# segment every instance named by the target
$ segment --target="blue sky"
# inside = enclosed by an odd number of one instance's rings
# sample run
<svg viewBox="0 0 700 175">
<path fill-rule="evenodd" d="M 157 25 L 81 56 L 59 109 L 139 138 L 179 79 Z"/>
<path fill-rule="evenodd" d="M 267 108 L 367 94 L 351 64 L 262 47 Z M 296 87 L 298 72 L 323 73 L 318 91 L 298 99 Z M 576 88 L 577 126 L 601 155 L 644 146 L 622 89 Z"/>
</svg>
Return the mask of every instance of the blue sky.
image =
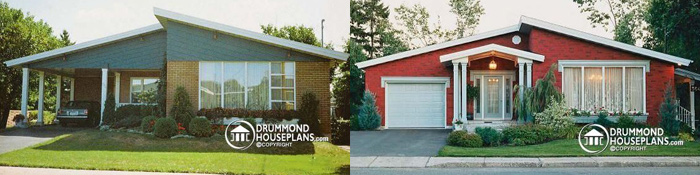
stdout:
<svg viewBox="0 0 700 175">
<path fill-rule="evenodd" d="M 153 6 L 229 25 L 254 31 L 261 32 L 259 25 L 270 24 L 279 26 L 288 25 L 303 25 L 314 28 L 316 35 L 320 38 L 321 19 L 326 19 L 325 26 L 325 41 L 333 43 L 338 51 L 345 40 L 349 38 L 349 0 L 210 0 L 206 1 L 162 0 L 92 0 L 88 1 L 70 0 L 53 1 L 43 0 L 5 0 L 14 8 L 19 8 L 45 21 L 52 26 L 57 35 L 64 29 L 68 30 L 73 40 L 79 43 L 123 32 L 158 22 L 153 15 Z M 485 7 L 485 12 L 477 29 L 477 33 L 509 26 L 517 23 L 521 15 L 525 15 L 568 27 L 606 37 L 611 38 L 612 34 L 601 28 L 592 28 L 585 15 L 580 13 L 575 3 L 570 0 L 541 0 L 523 1 L 501 0 L 482 0 L 481 4 Z M 389 6 L 392 10 L 402 4 L 411 5 L 419 3 L 426 7 L 432 16 L 432 22 L 437 21 L 438 15 L 443 26 L 449 29 L 454 28 L 455 19 L 453 14 L 449 12 L 448 0 L 384 0 L 385 4 Z M 391 15 L 390 20 L 395 20 Z"/>
</svg>

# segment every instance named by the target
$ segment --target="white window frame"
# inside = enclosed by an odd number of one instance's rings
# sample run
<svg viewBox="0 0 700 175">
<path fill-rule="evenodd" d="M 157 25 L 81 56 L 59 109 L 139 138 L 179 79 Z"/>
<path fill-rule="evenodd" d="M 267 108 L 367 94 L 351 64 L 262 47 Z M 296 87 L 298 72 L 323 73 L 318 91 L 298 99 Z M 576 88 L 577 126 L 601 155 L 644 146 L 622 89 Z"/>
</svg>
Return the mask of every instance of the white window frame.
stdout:
<svg viewBox="0 0 700 175">
<path fill-rule="evenodd" d="M 156 82 L 160 81 L 159 78 L 160 77 L 130 77 L 129 84 L 129 103 L 136 103 L 134 102 L 133 101 L 133 94 L 132 90 L 133 80 L 138 79 L 140 79 L 141 93 L 143 93 L 144 89 L 144 80 L 147 79 L 156 79 Z"/>
<path fill-rule="evenodd" d="M 296 63 L 294 62 L 272 61 L 274 62 L 270 62 L 269 67 L 270 72 L 269 73 L 269 79 L 270 81 L 268 85 L 269 85 L 269 97 L 268 95 L 270 109 L 272 109 L 272 103 L 275 102 L 290 102 L 294 104 L 294 109 L 298 108 L 297 107 L 296 98 Z M 293 85 L 292 87 L 272 87 L 272 76 L 293 76 L 294 78 Z M 292 100 L 272 100 L 272 91 L 273 89 L 292 90 L 293 90 L 294 95 Z M 272 73 L 272 63 L 281 63 L 284 68 L 286 62 L 287 63 L 292 63 L 292 65 L 294 69 L 294 73 L 292 74 L 285 74 L 284 71 L 280 74 L 276 74 Z M 284 80 L 286 79 L 282 79 L 282 86 L 284 85 Z M 284 92 L 282 95 L 284 96 Z"/>
<path fill-rule="evenodd" d="M 564 68 L 570 67 L 575 68 L 580 68 L 581 77 L 585 77 L 585 68 L 601 68 L 603 78 L 601 83 L 602 89 L 602 103 L 604 107 L 606 101 L 605 84 L 606 77 L 605 72 L 605 68 L 622 68 L 622 104 L 623 111 L 627 111 L 626 106 L 626 87 L 626 68 L 642 68 L 643 75 L 642 76 L 642 101 L 642 111 L 636 111 L 641 112 L 645 115 L 648 115 L 647 111 L 646 100 L 647 93 L 646 90 L 646 73 L 650 71 L 650 61 L 646 60 L 628 60 L 624 61 L 614 60 L 561 60 L 558 65 L 558 69 L 561 74 L 562 84 L 566 76 L 565 75 Z M 585 100 L 585 81 L 581 80 L 581 102 L 578 104 L 582 104 Z M 565 86 L 561 86 L 563 92 L 565 92 Z M 583 109 L 583 105 L 579 107 Z M 617 111 L 609 111 L 613 113 Z"/>
<path fill-rule="evenodd" d="M 293 101 L 285 100 L 276 100 L 273 102 L 290 102 L 294 103 L 294 110 L 298 109 L 297 108 L 297 99 L 296 82 L 297 78 L 296 73 L 296 62 L 284 61 L 200 61 L 198 74 L 198 109 L 202 109 L 201 102 L 201 77 L 202 63 L 218 63 L 221 67 L 221 77 L 219 81 L 221 85 L 221 98 L 220 107 L 225 109 L 224 90 L 224 67 L 224 63 L 244 63 L 245 84 L 244 87 L 244 108 L 247 108 L 248 86 L 247 82 L 248 76 L 248 63 L 268 63 L 268 109 L 272 109 L 272 104 L 273 100 L 271 99 L 272 85 L 272 75 L 288 75 L 286 74 L 273 74 L 271 68 L 272 63 L 282 63 L 282 64 L 290 62 L 294 68 L 294 75 L 293 88 L 287 87 L 273 87 L 276 89 L 293 89 L 294 93 Z"/>
</svg>

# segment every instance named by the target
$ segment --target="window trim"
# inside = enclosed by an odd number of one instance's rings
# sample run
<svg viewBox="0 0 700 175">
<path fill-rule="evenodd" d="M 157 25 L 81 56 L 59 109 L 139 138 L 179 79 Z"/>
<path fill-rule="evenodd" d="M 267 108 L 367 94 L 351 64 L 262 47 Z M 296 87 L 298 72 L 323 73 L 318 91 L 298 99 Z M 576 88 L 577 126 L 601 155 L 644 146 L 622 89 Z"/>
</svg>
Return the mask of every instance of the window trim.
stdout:
<svg viewBox="0 0 700 175">
<path fill-rule="evenodd" d="M 273 87 L 276 89 L 284 88 L 285 89 L 293 89 L 294 95 L 293 101 L 285 100 L 276 100 L 273 102 L 290 102 L 294 103 L 294 110 L 298 109 L 297 108 L 297 92 L 296 88 L 297 84 L 296 67 L 296 62 L 292 61 L 198 61 L 198 85 L 197 83 L 198 90 L 198 109 L 202 109 L 201 90 L 201 83 L 202 77 L 201 72 L 203 63 L 218 63 L 221 67 L 221 77 L 219 81 L 221 85 L 221 100 L 219 108 L 226 108 L 224 102 L 224 88 L 225 84 L 223 83 L 224 79 L 225 72 L 224 68 L 225 63 L 244 63 L 244 74 L 245 78 L 244 93 L 244 108 L 248 109 L 247 108 L 248 94 L 248 63 L 268 63 L 268 75 L 267 73 L 268 81 L 268 110 L 272 109 L 272 82 L 272 75 L 288 75 L 286 74 L 272 74 L 272 63 L 292 63 L 294 69 L 294 73 L 290 76 L 294 76 L 293 87 Z"/>
<path fill-rule="evenodd" d="M 134 103 L 133 100 L 133 94 L 132 90 L 133 80 L 136 79 L 140 79 L 141 81 L 141 90 L 143 93 L 144 87 L 144 80 L 147 79 L 156 79 L 156 82 L 160 81 L 159 78 L 160 77 L 130 77 L 129 80 L 129 103 Z"/>
<path fill-rule="evenodd" d="M 605 106 L 606 99 L 605 86 L 606 77 L 605 72 L 605 67 L 616 68 L 622 68 L 622 90 L 623 94 L 622 97 L 623 103 L 622 108 L 623 111 L 627 111 L 626 106 L 626 93 L 626 68 L 642 68 L 642 111 L 636 111 L 641 112 L 645 115 L 648 115 L 646 102 L 647 102 L 646 95 L 647 97 L 646 86 L 646 72 L 650 72 L 649 65 L 649 60 L 632 60 L 628 61 L 606 60 L 583 61 L 577 60 L 563 60 L 558 62 L 559 71 L 561 74 L 561 83 L 564 83 L 565 75 L 564 68 L 579 68 L 582 77 L 584 77 L 585 72 L 585 68 L 590 68 L 592 67 L 601 68 L 603 78 L 601 83 L 602 89 L 603 106 Z M 581 80 L 581 96 L 580 100 L 585 102 L 585 81 Z M 562 93 L 565 92 L 565 86 L 561 85 Z M 584 108 L 581 105 L 579 109 Z M 609 111 L 612 112 L 617 112 L 615 111 Z"/>
</svg>

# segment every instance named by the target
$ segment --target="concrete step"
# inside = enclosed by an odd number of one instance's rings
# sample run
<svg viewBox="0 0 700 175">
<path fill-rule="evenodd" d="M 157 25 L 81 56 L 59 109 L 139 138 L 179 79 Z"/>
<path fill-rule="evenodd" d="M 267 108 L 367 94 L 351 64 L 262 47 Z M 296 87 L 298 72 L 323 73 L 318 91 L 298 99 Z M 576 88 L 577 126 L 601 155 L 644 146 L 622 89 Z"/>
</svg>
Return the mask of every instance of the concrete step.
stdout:
<svg viewBox="0 0 700 175">
<path fill-rule="evenodd" d="M 490 127 L 495 129 L 499 131 L 503 130 L 504 128 L 516 125 L 516 121 L 487 121 L 479 120 L 475 120 L 473 121 L 468 121 L 465 126 L 468 132 L 473 133 L 475 132 L 475 128 L 480 127 L 484 128 L 485 127 Z"/>
</svg>

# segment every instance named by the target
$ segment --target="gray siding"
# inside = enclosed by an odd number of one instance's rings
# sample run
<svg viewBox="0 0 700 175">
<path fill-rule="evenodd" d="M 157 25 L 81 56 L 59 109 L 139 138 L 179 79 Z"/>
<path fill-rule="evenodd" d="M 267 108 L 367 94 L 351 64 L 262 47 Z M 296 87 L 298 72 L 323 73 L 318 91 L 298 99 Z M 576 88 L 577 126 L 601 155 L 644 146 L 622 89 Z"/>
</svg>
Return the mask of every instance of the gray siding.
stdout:
<svg viewBox="0 0 700 175">
<path fill-rule="evenodd" d="M 217 33 L 217 38 L 214 40 L 214 31 L 188 25 L 173 21 L 168 21 L 167 49 L 168 55 L 168 60 L 173 61 L 328 61 L 326 59 L 292 50 L 237 37 L 227 34 Z"/>
<path fill-rule="evenodd" d="M 136 37 L 85 50 L 72 53 L 66 55 L 66 60 L 63 60 L 61 56 L 30 64 L 29 68 L 102 68 L 109 64 L 109 69 L 158 69 L 162 67 L 163 57 L 166 51 L 166 33 L 164 29 L 160 31 L 144 35 L 142 41 L 140 37 Z"/>
</svg>

